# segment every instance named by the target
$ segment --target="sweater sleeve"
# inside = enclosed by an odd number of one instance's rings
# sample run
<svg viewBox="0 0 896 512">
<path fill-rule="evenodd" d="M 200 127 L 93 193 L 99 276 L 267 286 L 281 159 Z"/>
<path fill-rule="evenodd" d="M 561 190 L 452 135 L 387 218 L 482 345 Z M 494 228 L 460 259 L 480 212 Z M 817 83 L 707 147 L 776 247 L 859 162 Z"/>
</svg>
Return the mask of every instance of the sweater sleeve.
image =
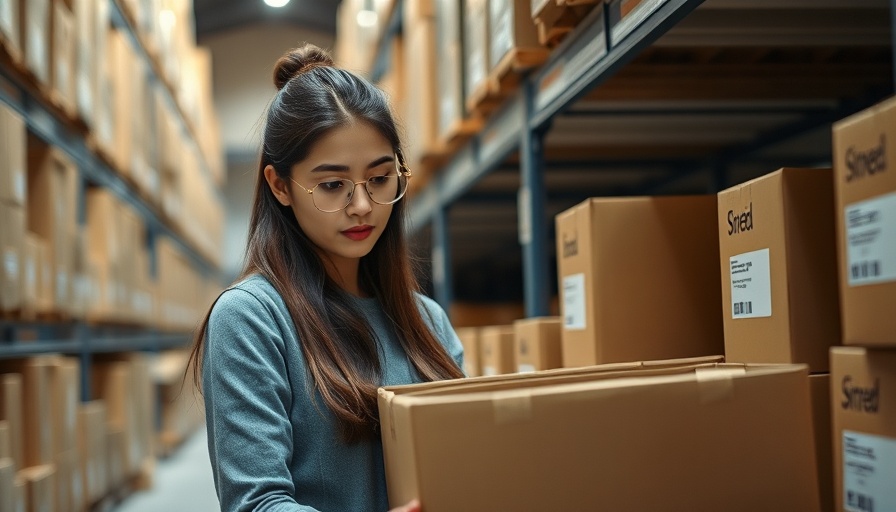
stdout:
<svg viewBox="0 0 896 512">
<path fill-rule="evenodd" d="M 461 342 L 451 324 L 448 316 L 444 310 L 438 303 L 427 297 L 420 295 L 423 307 L 431 322 L 435 334 L 453 360 L 455 361 L 459 368 L 463 369 L 464 348 Z"/>
<path fill-rule="evenodd" d="M 221 508 L 225 512 L 271 511 L 282 512 L 314 512 L 313 508 L 300 505 L 294 501 L 295 489 L 289 466 L 293 448 L 293 430 L 288 414 L 292 400 L 284 354 L 283 336 L 269 309 L 248 291 L 236 288 L 223 293 L 212 310 L 207 326 L 203 369 L 202 373 L 210 458 Z"/>
</svg>

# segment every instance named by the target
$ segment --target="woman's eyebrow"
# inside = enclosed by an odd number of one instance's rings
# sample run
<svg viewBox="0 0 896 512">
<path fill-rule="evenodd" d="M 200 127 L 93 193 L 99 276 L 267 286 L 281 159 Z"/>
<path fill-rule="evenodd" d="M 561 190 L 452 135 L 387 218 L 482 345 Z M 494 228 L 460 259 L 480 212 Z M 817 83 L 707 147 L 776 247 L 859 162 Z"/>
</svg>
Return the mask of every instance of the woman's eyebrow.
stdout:
<svg viewBox="0 0 896 512">
<path fill-rule="evenodd" d="M 315 167 L 311 171 L 312 173 L 317 172 L 347 172 L 351 169 L 347 166 L 338 164 L 328 164 L 321 164 Z M 367 167 L 369 170 L 385 163 L 394 161 L 394 156 L 388 155 L 379 158 L 370 163 Z"/>
</svg>

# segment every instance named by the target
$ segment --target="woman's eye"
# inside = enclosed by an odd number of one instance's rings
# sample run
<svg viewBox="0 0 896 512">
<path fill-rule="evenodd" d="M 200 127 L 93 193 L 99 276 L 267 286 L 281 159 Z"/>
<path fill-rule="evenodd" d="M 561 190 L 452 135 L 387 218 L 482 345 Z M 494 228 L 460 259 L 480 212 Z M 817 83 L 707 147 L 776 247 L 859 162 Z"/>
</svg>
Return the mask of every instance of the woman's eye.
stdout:
<svg viewBox="0 0 896 512">
<path fill-rule="evenodd" d="M 336 181 L 323 182 L 319 184 L 319 187 L 325 190 L 329 191 L 333 191 L 337 190 L 343 186 L 342 180 L 334 180 Z"/>
<path fill-rule="evenodd" d="M 373 185 L 380 185 L 385 184 L 388 180 L 388 176 L 384 175 L 382 176 L 375 176 L 368 179 L 368 182 Z"/>
</svg>

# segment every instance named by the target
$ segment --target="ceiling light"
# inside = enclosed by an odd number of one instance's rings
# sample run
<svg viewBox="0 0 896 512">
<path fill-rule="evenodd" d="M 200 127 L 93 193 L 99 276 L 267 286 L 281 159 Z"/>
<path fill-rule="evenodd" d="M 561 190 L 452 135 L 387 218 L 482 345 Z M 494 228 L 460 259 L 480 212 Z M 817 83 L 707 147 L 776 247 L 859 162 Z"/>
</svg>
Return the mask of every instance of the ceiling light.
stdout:
<svg viewBox="0 0 896 512">
<path fill-rule="evenodd" d="M 369 10 L 360 10 L 357 15 L 357 22 L 359 26 L 367 28 L 375 26 L 378 18 L 376 12 Z"/>
<path fill-rule="evenodd" d="M 283 7 L 288 4 L 290 0 L 264 0 L 267 5 L 271 7 L 278 8 Z"/>
</svg>

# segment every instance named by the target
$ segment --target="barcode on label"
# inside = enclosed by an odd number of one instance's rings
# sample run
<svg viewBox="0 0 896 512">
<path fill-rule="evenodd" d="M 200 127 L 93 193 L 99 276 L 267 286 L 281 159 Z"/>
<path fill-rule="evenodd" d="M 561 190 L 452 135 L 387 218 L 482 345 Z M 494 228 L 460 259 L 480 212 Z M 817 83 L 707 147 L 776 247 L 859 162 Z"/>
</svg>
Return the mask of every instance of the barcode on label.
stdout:
<svg viewBox="0 0 896 512">
<path fill-rule="evenodd" d="M 881 275 L 881 263 L 878 259 L 873 261 L 865 261 L 856 263 L 851 266 L 851 274 L 853 279 L 873 277 L 877 277 Z"/>
<path fill-rule="evenodd" d="M 874 512 L 874 498 L 854 491 L 847 491 L 847 505 L 852 508 L 854 508 L 863 512 Z"/>
<path fill-rule="evenodd" d="M 734 308 L 734 315 L 736 316 L 741 315 L 752 314 L 752 301 L 747 301 L 745 302 L 737 302 L 733 304 Z"/>
</svg>

